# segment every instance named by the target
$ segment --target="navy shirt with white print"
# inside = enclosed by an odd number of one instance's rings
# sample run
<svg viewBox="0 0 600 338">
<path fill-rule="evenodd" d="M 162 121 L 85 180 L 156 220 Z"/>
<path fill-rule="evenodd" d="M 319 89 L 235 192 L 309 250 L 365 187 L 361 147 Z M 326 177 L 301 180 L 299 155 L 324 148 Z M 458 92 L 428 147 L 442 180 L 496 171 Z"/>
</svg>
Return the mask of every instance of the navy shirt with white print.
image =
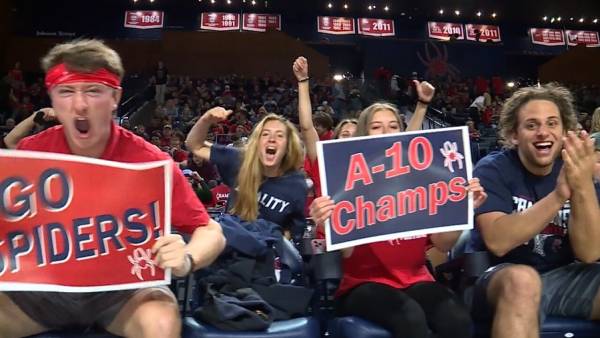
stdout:
<svg viewBox="0 0 600 338">
<path fill-rule="evenodd" d="M 308 190 L 304 175 L 299 171 L 292 171 L 278 177 L 265 177 L 263 183 L 259 186 L 257 200 L 259 204 L 259 213 L 258 218 L 263 219 L 279 224 L 282 228 L 291 230 L 294 237 L 301 236 L 305 226 L 305 220 L 304 209 Z M 243 154 L 239 149 L 215 144 L 211 149 L 211 154 L 210 161 L 216 165 L 224 183 L 231 188 L 231 193 L 229 196 L 228 207 L 231 207 L 236 197 L 237 177 L 241 164 Z"/>
<path fill-rule="evenodd" d="M 562 159 L 558 158 L 555 162 L 551 173 L 544 176 L 537 176 L 530 173 L 523 165 L 519 158 L 517 151 L 513 149 L 493 153 L 480 160 L 474 169 L 473 176 L 479 178 L 488 195 L 486 202 L 475 211 L 476 215 L 497 211 L 508 214 L 524 211 L 553 191 L 563 163 Z M 541 272 L 547 271 L 574 262 L 574 256 L 570 244 L 568 234 L 568 221 L 570 213 L 569 201 L 567 201 L 554 218 L 543 230 L 532 239 L 513 249 L 503 257 L 494 257 L 494 265 L 505 262 L 530 265 Z M 485 249 L 485 245 L 482 240 L 480 233 L 472 235 L 472 246 L 477 249 Z M 599 186 L 595 185 L 597 196 L 600 196 Z M 477 227 L 472 231 L 478 232 Z"/>
</svg>

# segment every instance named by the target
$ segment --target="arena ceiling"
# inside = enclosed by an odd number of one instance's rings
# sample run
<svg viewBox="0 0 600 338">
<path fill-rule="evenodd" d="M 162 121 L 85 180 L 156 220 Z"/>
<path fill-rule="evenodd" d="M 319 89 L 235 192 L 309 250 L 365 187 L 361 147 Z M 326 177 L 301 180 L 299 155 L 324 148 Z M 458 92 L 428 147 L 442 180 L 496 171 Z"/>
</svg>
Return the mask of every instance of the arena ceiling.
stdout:
<svg viewBox="0 0 600 338">
<path fill-rule="evenodd" d="M 191 11 L 243 11 L 279 13 L 286 15 L 286 21 L 300 21 L 319 15 L 395 18 L 407 22 L 419 22 L 431 20 L 442 21 L 450 21 L 479 20 L 483 22 L 496 21 L 502 23 L 516 23 L 530 25 L 561 26 L 593 28 L 600 30 L 600 0 L 508 0 L 504 1 L 494 0 L 364 0 L 84 0 L 54 0 L 50 1 L 28 0 L 8 0 L 12 2 L 13 12 L 47 13 L 60 8 L 73 8 L 77 11 L 88 12 L 93 11 L 95 7 L 104 11 L 112 7 L 116 10 L 131 9 L 159 9 L 171 12 L 189 13 Z M 28 16 L 19 15 L 20 20 Z M 492 18 L 492 13 L 496 13 L 496 17 Z M 543 17 L 547 17 L 547 21 L 543 22 Z M 443 8 L 444 14 L 439 13 Z M 454 13 L 460 11 L 459 16 Z M 481 11 L 481 16 L 476 15 Z"/>
</svg>

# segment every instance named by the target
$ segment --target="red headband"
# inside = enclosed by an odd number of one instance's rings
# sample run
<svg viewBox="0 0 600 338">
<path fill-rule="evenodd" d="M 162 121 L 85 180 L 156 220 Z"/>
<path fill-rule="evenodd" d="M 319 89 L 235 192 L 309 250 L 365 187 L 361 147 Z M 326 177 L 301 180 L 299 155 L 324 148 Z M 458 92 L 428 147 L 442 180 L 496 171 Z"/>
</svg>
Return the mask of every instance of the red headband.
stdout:
<svg viewBox="0 0 600 338">
<path fill-rule="evenodd" d="M 115 74 L 104 68 L 100 68 L 95 71 L 90 73 L 86 73 L 71 71 L 67 69 L 64 63 L 60 63 L 49 69 L 45 78 L 45 84 L 48 90 L 52 89 L 56 85 L 69 83 L 82 82 L 97 82 L 116 89 L 121 89 L 119 77 Z"/>
</svg>

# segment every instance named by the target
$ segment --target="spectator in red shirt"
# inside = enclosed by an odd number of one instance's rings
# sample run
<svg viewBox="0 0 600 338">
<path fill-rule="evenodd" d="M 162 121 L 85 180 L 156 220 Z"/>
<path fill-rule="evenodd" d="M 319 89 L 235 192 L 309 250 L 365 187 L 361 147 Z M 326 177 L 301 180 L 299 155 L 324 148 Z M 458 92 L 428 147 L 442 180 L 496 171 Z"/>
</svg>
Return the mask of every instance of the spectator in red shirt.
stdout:
<svg viewBox="0 0 600 338">
<path fill-rule="evenodd" d="M 173 133 L 173 129 L 171 125 L 169 124 L 167 124 L 163 126 L 161 141 L 161 146 L 170 146 L 171 144 L 171 140 Z"/>
<path fill-rule="evenodd" d="M 180 163 L 185 162 L 188 158 L 189 153 L 181 148 L 185 139 L 185 137 L 179 132 L 174 134 L 171 138 L 170 149 L 170 153 L 172 157 L 176 163 Z"/>
<path fill-rule="evenodd" d="M 22 71 L 20 66 L 20 62 L 17 61 L 14 66 L 9 72 L 9 78 L 13 81 L 23 81 L 23 76 Z"/>
<path fill-rule="evenodd" d="M 222 182 L 221 181 L 218 185 L 211 189 L 212 199 L 212 203 L 211 207 L 222 207 L 226 208 L 230 192 L 230 188 Z"/>
<path fill-rule="evenodd" d="M 320 141 L 330 140 L 333 139 L 334 132 L 332 131 L 333 125 L 333 120 L 331 116 L 325 113 L 321 112 L 317 112 L 313 117 L 313 121 L 314 127 L 316 130 Z"/>
<path fill-rule="evenodd" d="M 167 155 L 162 153 L 139 137 L 115 124 L 111 116 L 121 97 L 122 63 L 117 53 L 98 40 L 77 40 L 57 45 L 43 58 L 42 63 L 46 73 L 46 85 L 52 101 L 52 105 L 61 124 L 21 141 L 17 149 L 62 153 L 123 162 L 144 162 L 169 159 Z M 112 334 L 129 337 L 181 337 L 181 323 L 177 300 L 167 287 L 149 287 L 136 290 L 110 291 L 99 293 L 0 292 L 0 336 L 20 337 L 34 335 L 54 328 L 102 326 Z M 175 276 L 185 276 L 194 270 L 209 265 L 224 248 L 225 241 L 219 224 L 210 219 L 178 168 L 173 164 L 172 224 L 181 231 L 191 233 L 191 239 L 187 245 L 178 234 L 165 234 L 157 239 L 153 247 L 155 261 L 160 268 L 170 268 Z M 115 193 L 121 193 L 120 187 L 115 187 Z"/>
</svg>

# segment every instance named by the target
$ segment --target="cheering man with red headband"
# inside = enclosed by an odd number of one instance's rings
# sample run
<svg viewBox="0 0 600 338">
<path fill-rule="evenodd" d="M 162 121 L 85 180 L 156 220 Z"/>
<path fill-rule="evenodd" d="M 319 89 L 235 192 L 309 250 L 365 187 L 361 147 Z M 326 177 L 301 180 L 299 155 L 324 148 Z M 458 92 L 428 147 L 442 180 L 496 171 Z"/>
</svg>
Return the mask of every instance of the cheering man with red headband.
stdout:
<svg viewBox="0 0 600 338">
<path fill-rule="evenodd" d="M 120 58 L 117 53 L 98 40 L 77 40 L 55 46 L 42 60 L 42 65 L 47 74 L 45 83 L 60 125 L 23 140 L 18 145 L 18 149 L 71 154 L 122 162 L 145 162 L 169 159 L 168 155 L 141 138 L 113 123 L 112 115 L 121 97 L 120 82 L 124 72 Z M 88 293 L 23 292 L 0 293 L 0 337 L 23 337 L 54 329 L 101 327 L 114 334 L 127 337 L 180 337 L 181 323 L 176 298 L 165 286 L 134 290 Z M 171 268 L 174 275 L 185 276 L 194 270 L 209 265 L 223 249 L 225 241 L 219 224 L 211 220 L 179 169 L 173 163 L 172 224 L 178 231 L 191 234 L 191 240 L 186 244 L 179 235 L 169 234 L 158 238 L 153 248 L 157 264 L 163 268 Z"/>
</svg>

